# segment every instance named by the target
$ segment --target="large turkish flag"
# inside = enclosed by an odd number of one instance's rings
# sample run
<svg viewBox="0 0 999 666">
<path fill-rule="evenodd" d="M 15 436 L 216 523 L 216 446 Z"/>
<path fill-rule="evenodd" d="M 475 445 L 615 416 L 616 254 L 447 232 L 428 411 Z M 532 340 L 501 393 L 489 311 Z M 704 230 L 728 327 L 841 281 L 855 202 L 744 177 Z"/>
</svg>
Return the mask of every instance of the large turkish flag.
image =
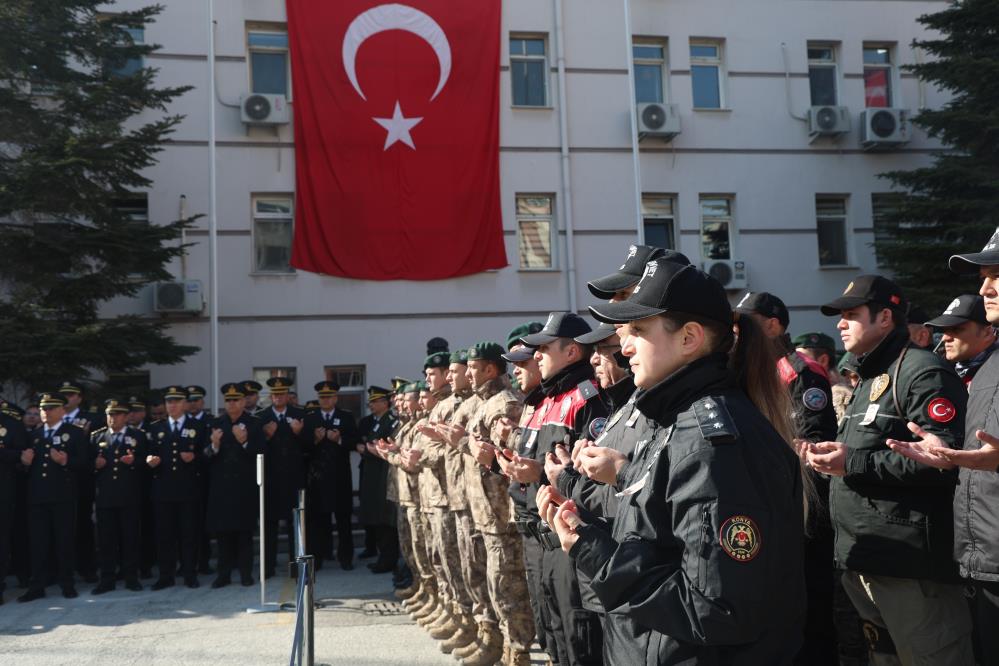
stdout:
<svg viewBox="0 0 999 666">
<path fill-rule="evenodd" d="M 499 71 L 501 0 L 411 0 L 404 4 L 359 0 L 287 0 L 293 84 L 297 191 L 292 266 L 309 271 L 352 278 L 428 280 L 449 278 L 506 266 L 499 191 Z"/>
</svg>

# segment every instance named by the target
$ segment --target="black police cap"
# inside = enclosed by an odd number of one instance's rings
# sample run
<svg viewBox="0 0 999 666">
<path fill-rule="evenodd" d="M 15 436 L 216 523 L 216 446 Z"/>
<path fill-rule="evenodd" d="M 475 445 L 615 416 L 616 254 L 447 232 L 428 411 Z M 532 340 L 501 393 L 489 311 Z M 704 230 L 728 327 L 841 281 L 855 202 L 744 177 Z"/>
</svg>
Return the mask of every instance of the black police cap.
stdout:
<svg viewBox="0 0 999 666">
<path fill-rule="evenodd" d="M 681 253 L 653 246 L 643 245 L 631 245 L 624 263 L 620 267 L 618 271 L 593 280 L 587 283 L 587 287 L 595 297 L 606 300 L 611 298 L 616 292 L 634 285 L 641 279 L 645 266 L 648 262 L 661 257 L 670 259 L 682 264 L 690 264 L 689 259 Z"/>
<path fill-rule="evenodd" d="M 591 332 L 582 335 L 575 338 L 576 342 L 586 345 L 596 344 L 616 334 L 617 329 L 614 325 L 607 323 L 600 323 L 598 327 Z"/>
<path fill-rule="evenodd" d="M 988 324 L 983 298 L 976 294 L 965 294 L 958 297 L 951 302 L 940 316 L 925 322 L 925 325 L 934 328 L 947 328 L 959 326 L 969 321 L 973 321 L 984 325 Z"/>
<path fill-rule="evenodd" d="M 601 322 L 612 323 L 624 323 L 670 312 L 683 313 L 700 316 L 727 325 L 733 324 L 733 313 L 724 289 L 716 279 L 691 265 L 685 265 L 663 258 L 647 263 L 643 276 L 630 297 L 626 301 L 589 306 L 590 313 Z"/>
<path fill-rule="evenodd" d="M 789 327 L 789 312 L 783 301 L 778 297 L 768 292 L 747 292 L 734 308 L 736 312 L 748 314 L 754 313 L 759 314 L 767 318 L 776 318 L 785 330 Z"/>
<path fill-rule="evenodd" d="M 820 311 L 827 316 L 837 316 L 843 311 L 874 302 L 899 312 L 906 312 L 907 304 L 900 288 L 892 281 L 880 275 L 860 275 L 850 282 L 846 289 L 840 297 L 820 307 Z"/>
<path fill-rule="evenodd" d="M 948 262 L 950 270 L 959 274 L 977 274 L 980 266 L 999 265 L 999 228 L 997 228 L 984 247 L 981 252 L 952 255 Z"/>
<path fill-rule="evenodd" d="M 543 328 L 537 333 L 524 336 L 521 340 L 525 345 L 536 347 L 550 343 L 559 338 L 575 338 L 591 331 L 592 327 L 577 314 L 565 312 L 553 312 L 549 316 Z"/>
</svg>

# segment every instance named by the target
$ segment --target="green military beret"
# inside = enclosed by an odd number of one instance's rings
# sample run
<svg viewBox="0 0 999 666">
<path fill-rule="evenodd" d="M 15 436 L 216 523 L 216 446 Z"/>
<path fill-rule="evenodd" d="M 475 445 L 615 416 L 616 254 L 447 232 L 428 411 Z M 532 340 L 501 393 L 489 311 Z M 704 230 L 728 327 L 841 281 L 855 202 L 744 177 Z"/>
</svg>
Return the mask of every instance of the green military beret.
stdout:
<svg viewBox="0 0 999 666">
<path fill-rule="evenodd" d="M 519 343 L 520 339 L 528 335 L 536 333 L 542 330 L 543 326 L 542 322 L 531 321 L 520 325 L 511 330 L 507 337 L 507 344 L 506 349 L 509 350 L 514 346 Z"/>
<path fill-rule="evenodd" d="M 817 332 L 811 332 L 799 335 L 792 340 L 792 343 L 795 348 L 813 348 L 827 350 L 832 353 L 835 353 L 836 347 L 835 343 L 831 337 L 825 334 Z"/>
<path fill-rule="evenodd" d="M 407 384 L 401 388 L 400 392 L 404 394 L 413 393 L 417 393 L 426 388 L 425 382 L 420 381 L 418 382 L 412 382 Z"/>
<path fill-rule="evenodd" d="M 451 355 L 447 352 L 436 352 L 426 357 L 424 364 L 424 369 L 431 368 L 447 368 L 451 361 Z"/>
<path fill-rule="evenodd" d="M 468 349 L 468 360 L 479 360 L 494 361 L 504 363 L 503 354 L 506 351 L 500 344 L 493 342 L 479 342 Z"/>
<path fill-rule="evenodd" d="M 857 374 L 859 373 L 859 364 L 856 356 L 850 352 L 846 352 L 840 360 L 838 366 L 839 373 L 842 375 L 847 371 Z"/>
<path fill-rule="evenodd" d="M 450 363 L 455 363 L 465 365 L 467 365 L 468 357 L 468 349 L 460 349 L 451 353 L 449 359 Z"/>
</svg>

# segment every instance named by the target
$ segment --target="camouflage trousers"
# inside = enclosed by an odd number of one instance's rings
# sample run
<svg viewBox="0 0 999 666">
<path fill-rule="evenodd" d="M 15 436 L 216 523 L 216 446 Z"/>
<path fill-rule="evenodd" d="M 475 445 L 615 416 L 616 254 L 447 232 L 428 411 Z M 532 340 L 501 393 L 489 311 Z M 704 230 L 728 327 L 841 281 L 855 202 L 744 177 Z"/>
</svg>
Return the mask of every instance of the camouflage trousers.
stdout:
<svg viewBox="0 0 999 666">
<path fill-rule="evenodd" d="M 411 571 L 415 571 L 416 566 L 412 546 L 412 540 L 410 527 L 406 512 L 407 507 L 397 503 L 397 529 L 402 556 Z"/>
<path fill-rule="evenodd" d="M 414 573 L 422 579 L 434 579 L 434 572 L 428 550 L 429 543 L 428 539 L 429 535 L 425 528 L 422 512 L 419 507 L 410 506 L 406 508 L 406 516 L 410 531 L 411 547 L 413 554 L 415 567 L 413 567 Z"/>
<path fill-rule="evenodd" d="M 444 507 L 435 507 L 429 515 L 431 527 L 434 556 L 433 563 L 438 580 L 446 581 L 452 600 L 452 614 L 468 617 L 473 614 L 473 603 L 464 581 L 454 512 Z"/>
<path fill-rule="evenodd" d="M 487 564 L 487 585 L 491 603 L 498 619 L 499 628 L 505 642 L 514 652 L 529 651 L 535 637 L 535 628 L 528 588 L 521 537 L 514 529 L 501 533 L 483 533 Z"/>
<path fill-rule="evenodd" d="M 468 510 L 454 511 L 456 530 L 462 575 L 467 591 L 472 602 L 472 614 L 479 627 L 490 624 L 496 626 L 497 617 L 490 601 L 487 583 L 486 554 L 482 535 L 474 526 L 471 514 Z"/>
</svg>

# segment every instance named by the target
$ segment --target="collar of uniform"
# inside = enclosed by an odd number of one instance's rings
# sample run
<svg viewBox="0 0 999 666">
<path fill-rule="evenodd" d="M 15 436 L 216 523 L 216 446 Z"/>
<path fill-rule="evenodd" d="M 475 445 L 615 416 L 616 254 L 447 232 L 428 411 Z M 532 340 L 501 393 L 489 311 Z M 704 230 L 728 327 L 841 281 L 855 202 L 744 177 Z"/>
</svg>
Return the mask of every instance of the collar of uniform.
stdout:
<svg viewBox="0 0 999 666">
<path fill-rule="evenodd" d="M 530 406 L 536 406 L 544 400 L 545 394 L 541 386 L 537 385 L 524 399 L 524 404 Z"/>
<path fill-rule="evenodd" d="M 459 390 L 454 393 L 460 400 L 464 400 L 472 396 L 474 392 L 470 387 L 466 387 Z"/>
<path fill-rule="evenodd" d="M 955 370 L 961 378 L 973 377 L 984 363 L 987 361 L 999 346 L 999 340 L 973 358 L 955 363 Z"/>
<path fill-rule="evenodd" d="M 71 412 L 66 412 L 64 415 L 63 420 L 67 421 L 71 421 L 78 417 L 81 408 L 77 407 Z"/>
<path fill-rule="evenodd" d="M 727 355 L 719 353 L 714 353 L 696 360 L 678 370 L 656 385 L 641 393 L 635 403 L 642 414 L 657 421 L 660 425 L 667 426 L 674 424 L 677 415 L 687 409 L 698 399 L 704 396 L 715 394 L 735 386 L 735 380 L 727 364 Z"/>
<path fill-rule="evenodd" d="M 909 334 L 907 329 L 901 328 L 895 328 L 885 336 L 874 349 L 862 357 L 858 365 L 858 373 L 862 379 L 866 379 L 874 377 L 884 373 L 898 357 L 902 350 L 909 344 Z"/>
<path fill-rule="evenodd" d="M 609 400 L 612 411 L 616 411 L 626 404 L 636 390 L 633 376 L 629 373 L 625 377 L 603 391 Z"/>
<path fill-rule="evenodd" d="M 180 418 L 176 419 L 172 417 L 168 417 L 167 420 L 168 425 L 171 430 L 174 428 L 175 423 L 182 426 L 185 420 L 185 416 L 181 416 Z"/>
<path fill-rule="evenodd" d="M 505 374 L 488 381 L 474 391 L 479 397 L 485 400 L 510 387 L 508 377 Z"/>
<path fill-rule="evenodd" d="M 566 393 L 585 380 L 594 378 L 594 371 L 588 360 L 579 361 L 564 368 L 552 377 L 542 380 L 541 386 L 545 395 L 554 397 Z"/>
<path fill-rule="evenodd" d="M 450 396 L 451 394 L 451 388 L 449 383 L 445 383 L 443 387 L 433 392 L 433 396 L 437 399 L 438 402 Z"/>
</svg>

